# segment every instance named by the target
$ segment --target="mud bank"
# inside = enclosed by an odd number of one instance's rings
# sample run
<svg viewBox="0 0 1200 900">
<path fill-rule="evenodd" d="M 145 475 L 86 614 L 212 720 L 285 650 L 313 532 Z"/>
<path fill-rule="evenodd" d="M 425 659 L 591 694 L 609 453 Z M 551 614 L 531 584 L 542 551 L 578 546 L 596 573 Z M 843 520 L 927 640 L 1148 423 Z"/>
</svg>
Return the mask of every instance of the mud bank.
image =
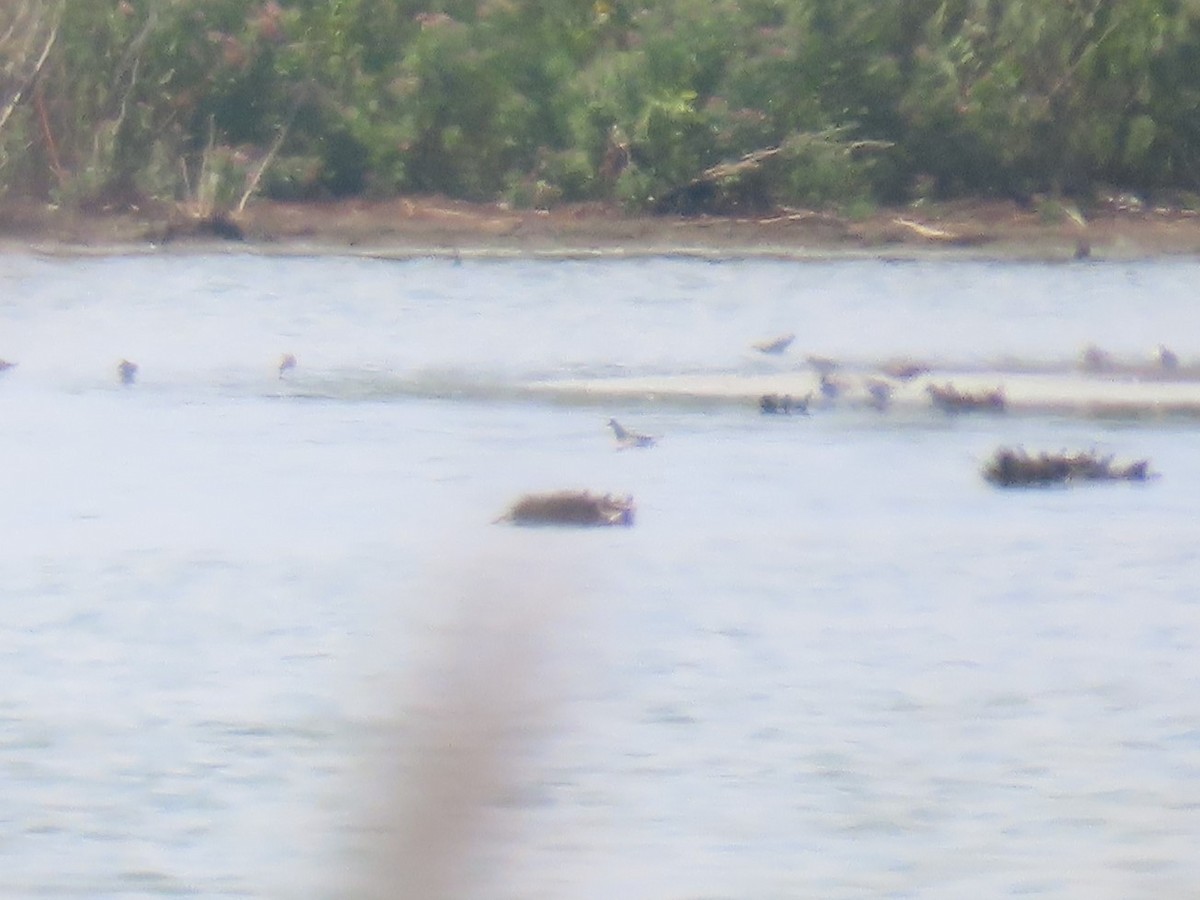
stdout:
<svg viewBox="0 0 1200 900">
<path fill-rule="evenodd" d="M 767 257 L 794 258 L 866 257 L 907 259 L 931 257 L 1021 259 L 1056 261 L 1127 259 L 1169 255 L 1200 255 L 1200 217 L 1188 210 L 1112 205 L 1091 211 L 1085 218 L 1005 201 L 969 201 L 877 210 L 858 218 L 815 210 L 783 209 L 769 215 L 738 218 L 716 217 L 633 216 L 607 204 L 582 204 L 547 210 L 518 210 L 495 204 L 473 204 L 428 197 L 300 203 L 255 202 L 239 213 L 207 220 L 182 218 L 173 210 L 161 207 L 81 212 L 34 204 L 8 204 L 0 209 L 0 246 L 52 253 L 160 252 L 164 249 L 299 254 L 331 253 L 398 257 L 445 256 L 540 256 L 567 257 L 681 255 L 711 258 Z"/>
</svg>

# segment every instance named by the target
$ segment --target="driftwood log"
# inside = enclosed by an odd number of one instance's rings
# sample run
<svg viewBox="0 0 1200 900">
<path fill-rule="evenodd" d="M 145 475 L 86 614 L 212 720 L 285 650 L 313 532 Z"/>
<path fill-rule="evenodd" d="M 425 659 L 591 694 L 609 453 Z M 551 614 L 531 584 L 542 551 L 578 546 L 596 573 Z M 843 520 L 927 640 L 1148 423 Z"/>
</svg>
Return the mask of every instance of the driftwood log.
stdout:
<svg viewBox="0 0 1200 900">
<path fill-rule="evenodd" d="M 496 521 L 524 525 L 549 525 L 582 527 L 597 526 L 629 526 L 633 524 L 635 507 L 631 496 L 599 495 L 584 491 L 562 491 L 553 493 L 524 495 L 513 504 L 507 512 Z"/>
<path fill-rule="evenodd" d="M 1092 452 L 1029 454 L 1021 449 L 1002 448 L 983 466 L 983 476 L 989 482 L 1000 487 L 1049 486 L 1088 482 L 1115 481 L 1145 481 L 1152 477 L 1148 459 L 1116 464 L 1111 456 L 1100 456 Z"/>
<path fill-rule="evenodd" d="M 712 166 L 690 181 L 667 190 L 654 205 L 655 213 L 694 216 L 708 214 L 763 213 L 773 206 L 763 166 L 782 152 L 782 147 L 772 147 L 750 152 L 737 161 Z"/>
</svg>

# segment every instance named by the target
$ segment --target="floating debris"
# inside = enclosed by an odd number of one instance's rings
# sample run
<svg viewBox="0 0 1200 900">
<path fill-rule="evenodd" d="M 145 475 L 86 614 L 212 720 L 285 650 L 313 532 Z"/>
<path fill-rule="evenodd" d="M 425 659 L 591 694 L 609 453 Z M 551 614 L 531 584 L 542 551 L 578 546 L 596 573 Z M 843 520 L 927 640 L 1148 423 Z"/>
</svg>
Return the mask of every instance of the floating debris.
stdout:
<svg viewBox="0 0 1200 900">
<path fill-rule="evenodd" d="M 1048 486 L 1081 482 L 1112 481 L 1145 481 L 1152 477 L 1147 459 L 1121 464 L 1115 463 L 1112 456 L 1099 456 L 1093 452 L 1061 453 L 1040 453 L 1034 456 L 1020 449 L 1002 448 L 983 466 L 983 477 L 991 483 L 1002 487 L 1025 486 Z"/>
<path fill-rule="evenodd" d="M 636 448 L 647 448 L 656 445 L 657 439 L 653 436 L 626 429 L 614 418 L 610 418 L 607 423 L 613 431 L 617 442 L 617 449 Z"/>
<path fill-rule="evenodd" d="M 292 353 L 286 353 L 281 356 L 278 365 L 278 374 L 280 378 L 283 378 L 287 372 L 296 368 L 297 364 L 297 359 Z"/>
<path fill-rule="evenodd" d="M 761 397 L 759 403 L 760 410 L 763 414 L 784 415 L 795 413 L 802 415 L 808 415 L 808 407 L 812 396 L 810 392 L 802 398 L 797 399 L 789 395 L 766 394 Z"/>
<path fill-rule="evenodd" d="M 555 525 L 585 527 L 596 526 L 629 526 L 633 524 L 635 507 L 631 496 L 598 495 L 585 491 L 563 491 L 549 494 L 531 494 L 521 497 L 497 522 L 509 522 L 520 525 Z"/>
<path fill-rule="evenodd" d="M 136 380 L 139 368 L 137 364 L 126 359 L 122 359 L 118 365 L 117 371 L 120 382 L 125 385 L 132 385 Z"/>
<path fill-rule="evenodd" d="M 784 353 L 795 339 L 795 333 L 788 333 L 770 340 L 759 342 L 752 345 L 754 349 L 765 354 L 772 354 L 776 355 Z"/>
<path fill-rule="evenodd" d="M 934 406 L 949 414 L 980 411 L 989 412 L 1003 412 L 1006 408 L 1006 402 L 1003 390 L 998 388 L 990 391 L 976 392 L 962 392 L 950 384 L 939 386 L 930 384 L 927 388 Z"/>
</svg>

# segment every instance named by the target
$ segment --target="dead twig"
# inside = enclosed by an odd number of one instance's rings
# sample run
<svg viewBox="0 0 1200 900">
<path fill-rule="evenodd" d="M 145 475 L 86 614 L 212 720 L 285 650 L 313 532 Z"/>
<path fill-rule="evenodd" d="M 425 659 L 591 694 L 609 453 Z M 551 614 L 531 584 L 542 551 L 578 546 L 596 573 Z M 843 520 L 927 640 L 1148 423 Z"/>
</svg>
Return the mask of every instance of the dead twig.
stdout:
<svg viewBox="0 0 1200 900">
<path fill-rule="evenodd" d="M 20 102 L 25 93 L 38 77 L 52 49 L 57 38 L 59 25 L 57 21 L 52 28 L 34 68 L 32 73 L 0 112 L 0 131 L 2 131 L 13 112 Z"/>
<path fill-rule="evenodd" d="M 292 121 L 290 117 L 284 124 L 262 161 L 248 180 L 246 187 L 236 207 L 236 213 L 242 214 L 249 199 L 256 191 L 259 183 L 265 172 L 280 150 L 287 136 Z"/>
</svg>

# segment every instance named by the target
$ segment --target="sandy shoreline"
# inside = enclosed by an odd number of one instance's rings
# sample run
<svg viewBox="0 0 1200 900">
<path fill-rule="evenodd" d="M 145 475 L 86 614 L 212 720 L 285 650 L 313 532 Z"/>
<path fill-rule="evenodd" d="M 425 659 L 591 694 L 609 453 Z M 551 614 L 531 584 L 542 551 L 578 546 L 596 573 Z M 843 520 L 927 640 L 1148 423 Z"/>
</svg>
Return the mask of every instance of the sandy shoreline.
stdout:
<svg viewBox="0 0 1200 900">
<path fill-rule="evenodd" d="M 395 258 L 448 257 L 577 258 L 659 256 L 808 259 L 847 258 L 971 258 L 1058 261 L 1200 256 L 1200 216 L 1183 210 L 1112 207 L 1095 211 L 1082 223 L 1067 215 L 1053 216 L 1009 202 L 980 201 L 880 210 L 856 220 L 826 212 L 792 210 L 745 218 L 631 216 L 610 205 L 584 204 L 547 211 L 509 209 L 495 204 L 471 204 L 437 198 L 401 198 L 390 200 L 293 203 L 255 202 L 240 213 L 220 220 L 196 220 L 165 209 L 86 213 L 30 204 L 0 208 L 0 249 L 55 254 L 103 254 L 161 252 L 164 248 L 186 252 L 245 252 L 285 255 L 338 254 Z"/>
<path fill-rule="evenodd" d="M 888 378 L 869 370 L 839 378 L 842 393 L 836 402 L 821 399 L 819 379 L 810 371 L 799 369 L 771 374 L 749 375 L 715 374 L 549 380 L 527 386 L 530 395 L 578 403 L 639 402 L 651 404 L 720 406 L 725 405 L 756 406 L 762 396 L 787 396 L 797 400 L 808 398 L 818 410 L 824 405 L 871 410 L 873 402 L 867 385 L 882 383 L 888 384 L 888 409 L 894 412 L 937 413 L 928 395 L 929 385 L 950 386 L 975 395 L 1000 390 L 1005 398 L 1005 412 L 1011 415 L 1052 415 L 1086 418 L 1171 418 L 1194 419 L 1200 416 L 1200 381 L 1184 377 L 1170 381 L 1157 376 L 1145 379 L 1090 376 L 1074 372 L 1013 373 L 998 370 L 968 372 L 940 371 L 906 382 Z"/>
</svg>

